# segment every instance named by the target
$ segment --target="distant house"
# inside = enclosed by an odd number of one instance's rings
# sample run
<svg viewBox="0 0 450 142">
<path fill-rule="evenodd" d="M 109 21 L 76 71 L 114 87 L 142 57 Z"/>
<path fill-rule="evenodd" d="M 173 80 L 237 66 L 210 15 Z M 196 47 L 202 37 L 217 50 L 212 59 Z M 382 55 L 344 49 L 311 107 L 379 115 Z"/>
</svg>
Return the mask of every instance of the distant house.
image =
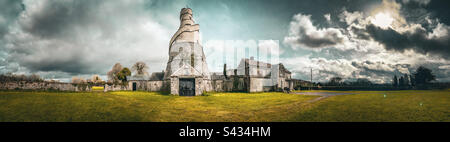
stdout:
<svg viewBox="0 0 450 142">
<path fill-rule="evenodd" d="M 163 82 L 164 72 L 154 72 L 149 76 L 145 75 L 141 75 L 127 76 L 128 84 L 128 90 L 132 90 L 134 91 L 138 90 L 145 91 L 161 91 L 161 89 L 163 86 Z"/>
</svg>

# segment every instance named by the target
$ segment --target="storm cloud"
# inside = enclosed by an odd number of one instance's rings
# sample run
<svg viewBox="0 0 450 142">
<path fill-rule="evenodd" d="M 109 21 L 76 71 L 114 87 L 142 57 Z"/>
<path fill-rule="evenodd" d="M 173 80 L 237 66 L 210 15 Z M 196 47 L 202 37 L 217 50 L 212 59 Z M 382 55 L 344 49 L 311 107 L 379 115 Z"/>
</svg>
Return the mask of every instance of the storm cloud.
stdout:
<svg viewBox="0 0 450 142">
<path fill-rule="evenodd" d="M 384 45 L 386 49 L 391 50 L 401 51 L 401 52 L 405 50 L 410 49 L 414 50 L 420 53 L 426 54 L 429 53 L 435 55 L 441 55 L 442 57 L 449 58 L 450 52 L 450 38 L 448 34 L 448 26 L 442 27 L 437 27 L 436 32 L 442 33 L 438 36 L 432 36 L 432 33 L 428 33 L 425 29 L 417 27 L 411 30 L 413 31 L 407 31 L 403 33 L 400 33 L 392 29 L 382 29 L 372 24 L 371 24 L 366 27 L 369 34 L 374 40 Z"/>
<path fill-rule="evenodd" d="M 290 23 L 289 36 L 285 38 L 285 42 L 293 46 L 293 47 L 302 46 L 310 48 L 317 48 L 328 47 L 336 45 L 344 42 L 345 38 L 339 29 L 331 28 L 318 28 L 314 26 L 311 20 L 311 15 L 296 14 L 293 18 L 293 21 Z"/>
<path fill-rule="evenodd" d="M 119 62 L 126 66 L 131 66 L 134 62 L 141 61 L 147 62 L 152 67 L 151 71 L 158 71 L 163 68 L 166 57 L 162 53 L 148 52 L 157 50 L 165 53 L 170 36 L 176 29 L 178 25 L 178 9 L 185 4 L 181 3 L 174 4 L 161 1 L 112 1 L 68 0 L 64 1 L 48 0 L 41 1 L 29 1 L 19 2 L 20 10 L 15 17 L 11 19 L 4 36 L 0 41 L 1 45 L 0 53 L 6 53 L 2 56 L 4 65 L 1 72 L 43 73 L 52 72 L 60 75 L 65 74 L 67 79 L 74 75 L 105 74 L 114 63 Z M 163 6 L 171 9 L 175 9 L 173 13 L 165 14 L 164 10 L 153 11 Z"/>
<path fill-rule="evenodd" d="M 20 0 L 3 0 L 1 1 L 0 2 L 0 38 L 9 31 L 8 28 L 9 25 L 16 19 L 19 14 L 23 9 L 24 8 Z"/>
</svg>

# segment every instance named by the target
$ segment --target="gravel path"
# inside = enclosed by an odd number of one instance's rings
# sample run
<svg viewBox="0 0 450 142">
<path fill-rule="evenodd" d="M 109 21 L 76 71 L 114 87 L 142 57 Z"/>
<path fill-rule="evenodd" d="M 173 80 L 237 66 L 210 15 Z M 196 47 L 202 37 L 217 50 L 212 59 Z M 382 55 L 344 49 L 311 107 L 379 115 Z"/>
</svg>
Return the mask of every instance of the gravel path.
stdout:
<svg viewBox="0 0 450 142">
<path fill-rule="evenodd" d="M 319 100 L 324 99 L 328 97 L 340 95 L 345 95 L 356 94 L 354 93 L 345 93 L 329 92 L 294 92 L 294 94 L 305 95 L 309 95 L 320 96 L 322 96 L 308 101 L 308 103 L 319 101 Z"/>
</svg>

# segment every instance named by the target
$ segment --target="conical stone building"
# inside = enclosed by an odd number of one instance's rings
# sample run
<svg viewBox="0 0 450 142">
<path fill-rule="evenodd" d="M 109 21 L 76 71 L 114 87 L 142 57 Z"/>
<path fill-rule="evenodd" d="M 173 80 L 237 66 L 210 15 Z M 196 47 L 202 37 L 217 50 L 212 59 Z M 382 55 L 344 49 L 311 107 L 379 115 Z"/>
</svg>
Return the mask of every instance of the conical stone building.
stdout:
<svg viewBox="0 0 450 142">
<path fill-rule="evenodd" d="M 188 8 L 183 8 L 180 13 L 180 26 L 177 32 L 173 36 L 170 41 L 169 46 L 169 58 L 166 69 L 164 75 L 164 80 L 167 84 L 169 88 L 171 94 L 176 95 L 189 96 L 200 95 L 204 92 L 212 90 L 210 74 L 209 73 L 203 48 L 199 34 L 199 24 L 195 24 L 193 18 L 193 14 L 192 9 Z"/>
</svg>

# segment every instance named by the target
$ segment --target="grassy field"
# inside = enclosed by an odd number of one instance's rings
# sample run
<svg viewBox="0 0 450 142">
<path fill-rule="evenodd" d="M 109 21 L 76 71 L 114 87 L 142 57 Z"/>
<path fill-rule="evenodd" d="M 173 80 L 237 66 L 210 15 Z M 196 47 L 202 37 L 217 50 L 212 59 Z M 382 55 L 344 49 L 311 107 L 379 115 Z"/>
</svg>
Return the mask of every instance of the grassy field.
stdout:
<svg viewBox="0 0 450 142">
<path fill-rule="evenodd" d="M 155 121 L 159 122 L 176 121 L 237 121 L 242 122 L 253 121 L 450 121 L 450 90 L 441 90 L 437 91 L 334 91 L 332 92 L 354 93 L 356 94 L 335 96 L 313 101 L 317 96 L 277 93 L 210 93 L 206 96 L 188 97 L 172 96 L 157 92 L 109 92 L 105 93 L 100 91 L 71 93 L 67 92 L 0 92 L 0 121 L 100 121 Z"/>
</svg>

